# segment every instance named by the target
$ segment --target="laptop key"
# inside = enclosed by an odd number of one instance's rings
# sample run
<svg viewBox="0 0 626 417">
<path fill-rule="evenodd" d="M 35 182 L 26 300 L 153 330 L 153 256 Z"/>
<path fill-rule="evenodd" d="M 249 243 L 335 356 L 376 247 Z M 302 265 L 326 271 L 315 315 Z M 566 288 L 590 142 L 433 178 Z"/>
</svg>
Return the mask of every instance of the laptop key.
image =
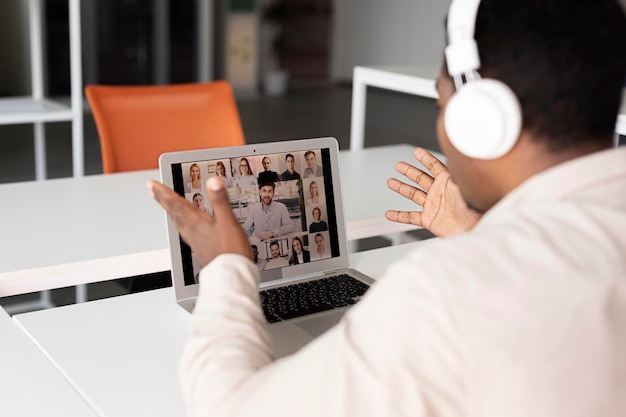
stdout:
<svg viewBox="0 0 626 417">
<path fill-rule="evenodd" d="M 279 314 L 280 318 L 284 320 L 287 320 L 312 314 L 325 311 L 334 309 L 335 307 L 331 305 L 326 304 L 324 305 L 320 305 L 306 309 L 288 310 Z"/>
<path fill-rule="evenodd" d="M 283 320 L 287 320 L 333 309 L 355 304 L 370 287 L 348 275 L 343 274 L 338 276 L 325 278 L 262 291 L 260 293 L 261 304 L 268 323 L 274 323 Z"/>
</svg>

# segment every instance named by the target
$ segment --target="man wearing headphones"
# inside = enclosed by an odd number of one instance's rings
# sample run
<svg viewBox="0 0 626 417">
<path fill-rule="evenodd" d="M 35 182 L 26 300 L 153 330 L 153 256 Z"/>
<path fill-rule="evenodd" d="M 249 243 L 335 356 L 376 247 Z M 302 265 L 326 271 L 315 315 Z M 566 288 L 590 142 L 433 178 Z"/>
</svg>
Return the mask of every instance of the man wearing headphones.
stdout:
<svg viewBox="0 0 626 417">
<path fill-rule="evenodd" d="M 249 261 L 249 245 L 231 211 L 222 183 L 210 179 L 206 186 L 216 217 L 198 213 L 178 195 L 153 181 L 148 186 L 205 265 L 200 277 L 202 287 L 181 369 L 183 391 L 190 415 L 381 416 L 625 416 L 626 404 L 626 148 L 612 148 L 614 127 L 626 68 L 626 17 L 616 0 L 453 0 L 448 15 L 448 45 L 437 87 L 441 112 L 436 128 L 448 168 L 420 148 L 414 154 L 431 172 L 425 173 L 404 162 L 397 169 L 420 187 L 390 179 L 390 187 L 424 207 L 421 213 L 389 211 L 390 220 L 419 224 L 446 238 L 429 241 L 405 259 L 390 266 L 386 274 L 337 326 L 292 356 L 274 362 L 258 302 L 256 267 Z"/>
</svg>

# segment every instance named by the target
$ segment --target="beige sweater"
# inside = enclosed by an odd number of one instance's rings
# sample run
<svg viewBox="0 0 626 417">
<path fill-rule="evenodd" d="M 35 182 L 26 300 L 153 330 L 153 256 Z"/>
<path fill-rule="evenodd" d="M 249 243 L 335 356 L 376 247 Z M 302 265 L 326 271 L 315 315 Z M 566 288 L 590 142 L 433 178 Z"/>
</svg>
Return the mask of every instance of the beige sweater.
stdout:
<svg viewBox="0 0 626 417">
<path fill-rule="evenodd" d="M 248 260 L 236 255 L 223 255 L 201 271 L 201 291 L 193 317 L 192 330 L 181 365 L 182 388 L 190 416 L 475 416 L 487 417 L 626 416 L 626 147 L 570 161 L 530 179 L 486 214 L 472 232 L 425 245 L 389 268 L 385 275 L 337 326 L 292 356 L 276 361 L 272 358 L 269 338 L 258 300 L 256 267 Z"/>
</svg>

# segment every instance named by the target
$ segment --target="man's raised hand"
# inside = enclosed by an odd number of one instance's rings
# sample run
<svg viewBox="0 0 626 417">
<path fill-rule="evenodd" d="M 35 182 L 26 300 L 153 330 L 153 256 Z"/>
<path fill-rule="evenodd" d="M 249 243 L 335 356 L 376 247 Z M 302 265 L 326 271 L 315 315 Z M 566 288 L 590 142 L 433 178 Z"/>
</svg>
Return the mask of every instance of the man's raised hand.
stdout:
<svg viewBox="0 0 626 417">
<path fill-rule="evenodd" d="M 251 256 L 249 240 L 233 214 L 228 196 L 221 181 L 216 177 L 212 177 L 207 181 L 206 186 L 209 201 L 213 211 L 213 215 L 203 213 L 195 208 L 186 200 L 172 190 L 155 181 L 149 181 L 147 186 L 157 202 L 165 209 L 179 233 L 195 254 L 202 268 L 219 255 L 229 253 L 240 254 L 249 258 Z"/>
<path fill-rule="evenodd" d="M 437 236 L 444 237 L 470 230 L 480 220 L 480 214 L 470 209 L 465 202 L 458 187 L 451 178 L 449 172 L 444 164 L 427 151 L 418 147 L 414 152 L 415 157 L 429 172 L 424 171 L 405 162 L 397 162 L 396 170 L 417 186 L 391 178 L 387 182 L 388 188 L 409 199 L 423 207 L 423 211 L 406 211 L 388 210 L 385 217 L 391 221 L 424 227 Z"/>
</svg>

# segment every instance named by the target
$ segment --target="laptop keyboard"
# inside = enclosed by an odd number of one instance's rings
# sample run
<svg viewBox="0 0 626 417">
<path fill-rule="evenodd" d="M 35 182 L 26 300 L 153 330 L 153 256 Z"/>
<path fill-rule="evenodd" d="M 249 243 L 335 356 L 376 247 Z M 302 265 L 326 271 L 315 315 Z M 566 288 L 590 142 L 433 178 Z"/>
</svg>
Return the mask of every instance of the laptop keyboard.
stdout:
<svg viewBox="0 0 626 417">
<path fill-rule="evenodd" d="M 309 281 L 266 290 L 260 291 L 260 299 L 266 319 L 269 323 L 273 323 L 346 306 L 354 304 L 363 296 L 370 286 L 346 274 Z"/>
</svg>

